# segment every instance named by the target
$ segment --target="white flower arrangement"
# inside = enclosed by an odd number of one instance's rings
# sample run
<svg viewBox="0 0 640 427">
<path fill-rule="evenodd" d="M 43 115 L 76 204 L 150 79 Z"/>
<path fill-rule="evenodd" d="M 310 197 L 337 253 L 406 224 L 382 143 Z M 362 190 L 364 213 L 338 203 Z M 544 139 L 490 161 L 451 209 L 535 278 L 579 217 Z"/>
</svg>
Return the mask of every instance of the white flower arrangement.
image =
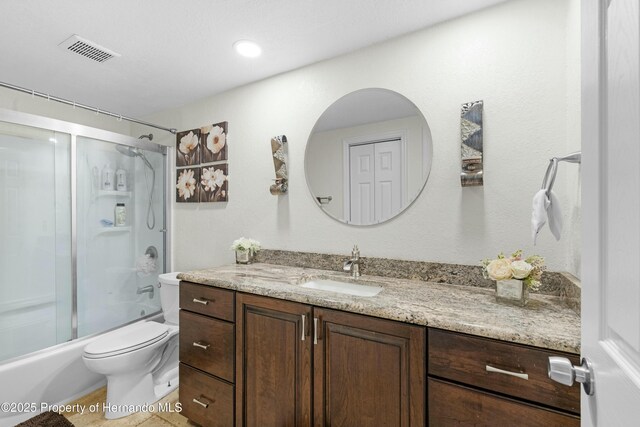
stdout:
<svg viewBox="0 0 640 427">
<path fill-rule="evenodd" d="M 240 252 L 248 252 L 252 255 L 254 255 L 261 250 L 261 246 L 260 242 L 256 241 L 257 240 L 241 237 L 233 242 L 231 249 L 232 250 Z"/>
<path fill-rule="evenodd" d="M 523 280 L 526 286 L 532 290 L 537 290 L 541 284 L 540 280 L 543 272 L 546 268 L 544 258 L 537 255 L 533 255 L 523 260 L 523 250 L 517 250 L 508 258 L 501 252 L 496 259 L 486 259 L 482 261 L 483 276 L 496 281 L 514 279 Z"/>
</svg>

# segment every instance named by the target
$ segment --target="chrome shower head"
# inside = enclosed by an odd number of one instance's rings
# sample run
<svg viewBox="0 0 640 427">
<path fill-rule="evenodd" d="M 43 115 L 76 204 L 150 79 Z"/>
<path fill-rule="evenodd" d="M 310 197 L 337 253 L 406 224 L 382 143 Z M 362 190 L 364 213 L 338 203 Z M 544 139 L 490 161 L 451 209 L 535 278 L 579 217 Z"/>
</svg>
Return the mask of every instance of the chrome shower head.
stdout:
<svg viewBox="0 0 640 427">
<path fill-rule="evenodd" d="M 140 154 L 137 149 L 132 147 L 121 145 L 116 145 L 116 150 L 120 153 L 126 156 L 131 157 L 135 157 L 140 156 Z"/>
<path fill-rule="evenodd" d="M 140 149 L 128 146 L 116 145 L 116 150 L 122 154 L 129 157 L 140 157 L 147 166 L 153 171 L 155 170 L 144 154 Z"/>
<path fill-rule="evenodd" d="M 147 136 L 147 134 L 139 136 L 139 139 L 149 139 L 149 141 L 152 141 L 153 139 L 153 134 L 151 133 L 150 132 Z"/>
</svg>

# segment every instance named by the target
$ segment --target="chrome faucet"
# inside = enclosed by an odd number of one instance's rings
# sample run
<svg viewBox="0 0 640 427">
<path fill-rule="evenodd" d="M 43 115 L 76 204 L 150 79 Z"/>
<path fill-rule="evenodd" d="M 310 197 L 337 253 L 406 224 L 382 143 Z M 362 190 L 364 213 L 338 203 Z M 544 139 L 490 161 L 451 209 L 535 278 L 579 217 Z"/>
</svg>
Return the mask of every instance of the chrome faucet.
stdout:
<svg viewBox="0 0 640 427">
<path fill-rule="evenodd" d="M 351 258 L 344 262 L 343 271 L 350 272 L 353 278 L 357 278 L 361 276 L 360 269 L 360 265 L 364 263 L 360 257 L 360 252 L 357 245 L 354 245 L 351 256 Z"/>
<path fill-rule="evenodd" d="M 149 299 L 152 299 L 154 295 L 154 285 L 148 285 L 141 288 L 138 288 L 136 292 L 137 295 L 140 295 L 144 293 L 149 293 Z"/>
</svg>

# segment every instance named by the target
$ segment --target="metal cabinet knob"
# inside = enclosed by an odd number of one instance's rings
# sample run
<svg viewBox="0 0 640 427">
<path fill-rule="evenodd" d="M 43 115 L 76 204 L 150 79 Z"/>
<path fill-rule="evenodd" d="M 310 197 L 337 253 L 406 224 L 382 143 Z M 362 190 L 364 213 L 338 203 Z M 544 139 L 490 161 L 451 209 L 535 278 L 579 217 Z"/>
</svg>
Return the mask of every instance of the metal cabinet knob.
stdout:
<svg viewBox="0 0 640 427">
<path fill-rule="evenodd" d="M 548 357 L 548 375 L 550 379 L 564 385 L 571 386 L 576 382 L 581 383 L 587 395 L 594 395 L 594 383 L 592 367 L 590 363 L 586 358 L 582 358 L 581 365 L 579 366 L 574 366 L 568 358 L 560 357 Z"/>
</svg>

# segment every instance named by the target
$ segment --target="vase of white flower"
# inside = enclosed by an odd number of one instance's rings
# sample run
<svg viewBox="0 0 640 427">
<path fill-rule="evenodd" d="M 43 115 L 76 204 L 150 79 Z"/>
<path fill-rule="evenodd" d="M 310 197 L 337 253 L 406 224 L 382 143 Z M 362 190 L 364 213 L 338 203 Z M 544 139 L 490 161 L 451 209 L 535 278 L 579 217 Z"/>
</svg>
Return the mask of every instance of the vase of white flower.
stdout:
<svg viewBox="0 0 640 427">
<path fill-rule="evenodd" d="M 529 291 L 523 280 L 515 279 L 509 279 L 507 280 L 500 280 L 496 281 L 496 301 L 524 306 L 528 303 Z"/>
<path fill-rule="evenodd" d="M 250 264 L 254 262 L 255 256 L 256 255 L 254 255 L 248 251 L 243 251 L 237 250 L 235 251 L 236 259 L 236 263 L 239 264 Z"/>
<path fill-rule="evenodd" d="M 261 250 L 261 246 L 259 242 L 253 239 L 249 239 L 242 237 L 234 241 L 230 249 L 235 251 L 236 261 L 237 264 L 250 264 L 255 262 L 255 258 L 257 253 Z"/>
<path fill-rule="evenodd" d="M 502 253 L 498 255 L 498 258 L 491 260 L 487 259 L 482 262 L 484 276 L 496 281 L 496 301 L 522 306 L 527 304 L 529 297 L 529 290 L 537 290 L 540 285 L 540 280 L 543 272 L 546 268 L 542 257 L 534 255 L 524 259 L 522 250 L 518 250 L 509 257 L 505 257 Z"/>
</svg>

